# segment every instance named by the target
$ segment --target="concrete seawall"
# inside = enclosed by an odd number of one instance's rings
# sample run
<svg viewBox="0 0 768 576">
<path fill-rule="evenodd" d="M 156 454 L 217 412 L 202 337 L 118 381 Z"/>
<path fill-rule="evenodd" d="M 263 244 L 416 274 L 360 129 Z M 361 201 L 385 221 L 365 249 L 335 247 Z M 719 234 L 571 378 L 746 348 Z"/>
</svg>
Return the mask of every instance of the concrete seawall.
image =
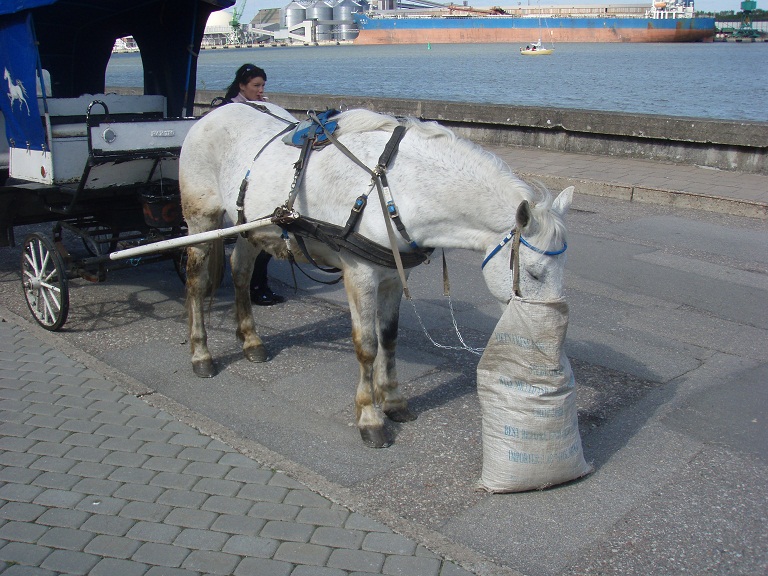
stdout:
<svg viewBox="0 0 768 576">
<path fill-rule="evenodd" d="M 451 128 L 457 133 L 481 144 L 519 146 L 557 151 L 652 160 L 759 174 L 768 174 L 768 122 L 728 121 L 649 114 L 645 115 L 570 109 L 461 103 L 438 101 L 343 96 L 269 93 L 270 100 L 303 118 L 308 110 L 324 110 L 328 108 L 366 108 L 399 116 L 410 116 L 436 121 Z M 207 110 L 212 99 L 222 94 L 212 91 L 197 91 L 195 114 L 201 114 Z"/>
</svg>

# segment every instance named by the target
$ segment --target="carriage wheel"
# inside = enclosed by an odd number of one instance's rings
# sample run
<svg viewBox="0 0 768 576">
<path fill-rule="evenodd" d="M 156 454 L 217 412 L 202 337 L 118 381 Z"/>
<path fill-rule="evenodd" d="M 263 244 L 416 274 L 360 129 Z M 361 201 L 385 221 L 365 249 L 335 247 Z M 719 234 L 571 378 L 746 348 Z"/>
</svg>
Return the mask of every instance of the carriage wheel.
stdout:
<svg viewBox="0 0 768 576">
<path fill-rule="evenodd" d="M 41 234 L 33 233 L 25 239 L 23 248 L 21 269 L 23 290 L 28 307 L 37 323 L 47 330 L 56 331 L 64 324 L 67 318 L 69 307 L 69 295 L 68 280 L 62 259 L 51 240 Z"/>
</svg>

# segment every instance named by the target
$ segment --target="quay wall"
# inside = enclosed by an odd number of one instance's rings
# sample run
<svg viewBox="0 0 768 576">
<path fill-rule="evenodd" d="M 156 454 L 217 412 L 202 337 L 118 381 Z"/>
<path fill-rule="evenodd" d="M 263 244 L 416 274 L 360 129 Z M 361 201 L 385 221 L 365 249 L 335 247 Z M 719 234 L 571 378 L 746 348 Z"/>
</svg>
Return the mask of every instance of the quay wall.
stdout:
<svg viewBox="0 0 768 576">
<path fill-rule="evenodd" d="M 729 121 L 648 114 L 635 114 L 556 108 L 478 104 L 438 101 L 342 96 L 269 93 L 270 101 L 291 111 L 300 119 L 305 118 L 307 109 L 320 111 L 330 108 L 365 108 L 398 116 L 411 116 L 436 121 L 479 144 L 520 146 L 567 152 L 646 159 L 753 173 L 768 174 L 768 122 Z M 205 112 L 218 92 L 198 91 L 196 114 Z"/>
</svg>

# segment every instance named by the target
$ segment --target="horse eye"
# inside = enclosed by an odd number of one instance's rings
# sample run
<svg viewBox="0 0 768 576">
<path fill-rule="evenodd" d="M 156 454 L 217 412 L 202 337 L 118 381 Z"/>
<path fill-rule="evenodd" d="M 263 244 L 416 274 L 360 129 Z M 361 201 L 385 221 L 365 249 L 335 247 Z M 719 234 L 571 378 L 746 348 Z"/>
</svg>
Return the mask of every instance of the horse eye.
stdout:
<svg viewBox="0 0 768 576">
<path fill-rule="evenodd" d="M 527 272 L 530 278 L 538 282 L 541 279 L 542 275 L 540 272 L 536 271 L 527 270 Z"/>
</svg>

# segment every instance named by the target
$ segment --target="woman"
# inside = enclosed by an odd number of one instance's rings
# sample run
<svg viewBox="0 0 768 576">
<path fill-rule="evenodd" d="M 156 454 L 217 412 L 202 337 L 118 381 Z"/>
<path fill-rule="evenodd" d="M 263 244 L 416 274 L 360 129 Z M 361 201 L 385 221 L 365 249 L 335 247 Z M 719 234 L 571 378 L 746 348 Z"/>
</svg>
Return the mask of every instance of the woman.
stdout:
<svg viewBox="0 0 768 576">
<path fill-rule="evenodd" d="M 235 78 L 228 88 L 223 99 L 217 98 L 212 105 L 221 105 L 225 104 L 252 101 L 265 101 L 264 90 L 267 79 L 266 72 L 261 68 L 252 64 L 244 64 L 237 70 Z M 250 294 L 251 300 L 255 305 L 267 306 L 284 302 L 284 297 L 274 293 L 269 287 L 267 274 L 268 264 L 271 259 L 271 255 L 265 251 L 261 251 L 256 259 L 250 285 Z"/>
</svg>

